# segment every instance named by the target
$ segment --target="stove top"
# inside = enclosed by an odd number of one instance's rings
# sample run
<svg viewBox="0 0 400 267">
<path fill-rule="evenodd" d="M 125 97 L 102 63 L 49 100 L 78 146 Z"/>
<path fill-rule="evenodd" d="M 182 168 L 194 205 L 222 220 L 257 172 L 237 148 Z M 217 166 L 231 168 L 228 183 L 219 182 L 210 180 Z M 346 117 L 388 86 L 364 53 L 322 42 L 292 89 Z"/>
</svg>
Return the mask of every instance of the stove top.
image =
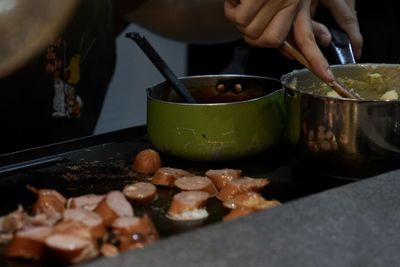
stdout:
<svg viewBox="0 0 400 267">
<path fill-rule="evenodd" d="M 146 180 L 148 177 L 134 172 L 130 169 L 130 165 L 136 153 L 145 148 L 151 147 L 146 138 L 145 129 L 140 126 L 108 134 L 80 139 L 3 156 L 0 157 L 0 208 L 0 214 L 5 214 L 16 209 L 19 203 L 28 208 L 32 205 L 35 196 L 25 189 L 28 184 L 37 188 L 52 188 L 57 190 L 68 197 L 91 193 L 103 193 L 113 190 L 120 190 L 125 185 L 134 181 Z M 222 162 L 191 162 L 161 154 L 163 166 L 186 169 L 195 173 L 201 174 L 209 169 L 228 168 L 241 169 L 243 175 L 270 179 L 270 184 L 261 192 L 266 199 L 275 199 L 285 203 L 339 186 L 353 182 L 347 179 L 340 179 L 315 173 L 302 167 L 291 155 L 288 148 L 280 145 L 254 157 L 239 160 Z M 199 224 L 175 224 L 165 218 L 165 214 L 161 212 L 166 210 L 175 191 L 171 189 L 159 189 L 160 199 L 153 207 L 136 210 L 138 214 L 145 213 L 150 214 L 162 238 L 189 231 L 207 225 L 221 222 L 225 211 L 220 202 L 211 200 L 207 205 L 210 215 L 208 219 Z M 6 262 L 0 261 L 9 266 L 16 266 Z"/>
</svg>

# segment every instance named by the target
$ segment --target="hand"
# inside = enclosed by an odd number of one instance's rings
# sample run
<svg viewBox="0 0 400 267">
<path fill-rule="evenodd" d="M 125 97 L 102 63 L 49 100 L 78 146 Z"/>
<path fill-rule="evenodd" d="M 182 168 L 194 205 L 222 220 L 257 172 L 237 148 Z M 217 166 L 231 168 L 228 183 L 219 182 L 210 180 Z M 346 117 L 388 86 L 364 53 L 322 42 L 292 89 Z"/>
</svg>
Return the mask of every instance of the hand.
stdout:
<svg viewBox="0 0 400 267">
<path fill-rule="evenodd" d="M 239 5 L 232 4 L 232 1 L 225 1 L 225 14 L 227 18 L 236 24 L 238 29 L 244 34 L 244 39 L 249 45 L 262 47 L 281 48 L 283 41 L 289 38 L 289 34 L 292 43 L 297 46 L 310 64 L 313 72 L 324 81 L 329 82 L 333 81 L 334 77 L 332 73 L 329 69 L 329 65 L 318 46 L 315 39 L 314 32 L 314 24 L 311 18 L 311 0 L 241 0 Z"/>
<path fill-rule="evenodd" d="M 228 19 L 233 22 L 244 35 L 244 39 L 249 45 L 261 47 L 279 48 L 287 37 L 291 29 L 294 20 L 301 6 L 302 0 L 241 0 L 240 5 L 238 0 L 229 0 L 231 1 L 225 1 L 225 14 Z M 239 4 L 234 4 L 235 1 Z"/>
<path fill-rule="evenodd" d="M 363 43 L 363 39 L 359 28 L 357 16 L 355 8 L 355 0 L 315 0 L 312 4 L 312 12 L 313 14 L 319 4 L 322 4 L 332 15 L 339 27 L 347 33 L 351 42 L 353 48 L 353 52 L 356 58 L 360 58 L 362 50 Z M 326 46 L 331 42 L 331 37 L 328 30 L 323 26 L 315 22 L 314 27 L 314 33 L 316 38 L 322 46 Z"/>
</svg>

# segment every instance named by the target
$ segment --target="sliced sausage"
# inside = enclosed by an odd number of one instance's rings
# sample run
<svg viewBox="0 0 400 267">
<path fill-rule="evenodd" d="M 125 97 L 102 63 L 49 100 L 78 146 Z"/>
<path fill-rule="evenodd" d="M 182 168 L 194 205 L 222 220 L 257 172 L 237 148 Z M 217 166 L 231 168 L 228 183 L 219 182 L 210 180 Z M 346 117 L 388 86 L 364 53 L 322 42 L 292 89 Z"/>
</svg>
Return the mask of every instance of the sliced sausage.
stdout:
<svg viewBox="0 0 400 267">
<path fill-rule="evenodd" d="M 143 205 L 153 203 L 158 197 L 156 186 L 151 183 L 145 182 L 136 182 L 138 183 L 127 185 L 125 186 L 122 192 L 129 201 L 133 204 Z"/>
<path fill-rule="evenodd" d="M 73 221 L 69 220 L 71 221 L 62 221 L 53 227 L 53 234 L 68 234 L 81 237 L 81 238 L 88 239 L 94 239 L 94 238 L 88 226 L 83 223 L 79 221 Z"/>
<path fill-rule="evenodd" d="M 146 214 L 142 217 L 119 217 L 112 223 L 111 227 L 114 234 L 119 242 L 119 247 L 120 251 L 124 251 L 142 247 L 159 239 L 159 235 L 157 230 L 149 216 Z"/>
<path fill-rule="evenodd" d="M 69 198 L 67 202 L 67 208 L 83 208 L 92 211 L 96 208 L 99 203 L 104 197 L 104 195 L 92 194 L 87 194 L 81 196 Z"/>
<path fill-rule="evenodd" d="M 96 243 L 91 239 L 83 238 L 82 236 L 65 233 L 57 233 L 53 234 L 46 238 L 46 246 L 48 247 L 52 257 L 55 260 L 70 264 L 79 263 L 91 259 L 95 258 L 99 253 Z"/>
<path fill-rule="evenodd" d="M 32 207 L 32 211 L 36 214 L 42 213 L 46 214 L 48 218 L 61 218 L 61 215 L 65 208 L 66 202 L 67 202 L 66 198 L 57 191 L 52 189 L 37 189 L 31 186 L 27 186 L 28 190 L 36 194 L 37 194 L 38 198 Z"/>
<path fill-rule="evenodd" d="M 184 191 L 174 195 L 173 199 L 167 214 L 167 217 L 173 220 L 194 220 L 203 219 L 207 217 L 208 213 L 205 207 L 206 202 L 210 196 L 210 194 L 206 192 L 200 191 Z"/>
<path fill-rule="evenodd" d="M 132 166 L 133 170 L 140 173 L 147 174 L 152 174 L 156 172 L 161 166 L 161 159 L 157 151 L 156 151 L 152 149 L 145 149 L 141 151 L 135 156 Z"/>
<path fill-rule="evenodd" d="M 0 232 L 3 233 L 11 233 L 11 234 L 23 228 L 25 224 L 27 216 L 22 206 L 20 204 L 16 210 L 9 213 L 9 214 L 5 215 L 0 218 Z"/>
<path fill-rule="evenodd" d="M 45 243 L 48 249 L 51 258 L 54 260 L 69 264 L 77 263 L 95 258 L 99 253 L 96 240 L 93 236 L 88 226 L 78 221 L 62 221 L 54 227 L 51 235 L 46 238 Z"/>
<path fill-rule="evenodd" d="M 59 218 L 54 216 L 49 218 L 46 214 L 42 213 L 40 213 L 33 216 L 26 216 L 25 218 L 25 222 L 23 228 L 26 229 L 39 226 L 54 226 L 59 220 Z"/>
<path fill-rule="evenodd" d="M 220 190 L 216 197 L 220 200 L 222 201 L 226 201 L 233 198 L 235 195 L 246 192 L 251 191 L 257 192 L 264 188 L 269 182 L 269 180 L 265 178 L 258 178 L 244 177 L 240 179 L 235 179 L 231 181 L 224 187 Z"/>
<path fill-rule="evenodd" d="M 45 258 L 45 240 L 52 232 L 52 227 L 37 227 L 24 230 L 17 232 L 6 249 L 5 256 L 11 258 L 20 258 L 39 261 Z"/>
<path fill-rule="evenodd" d="M 280 205 L 280 202 L 276 200 L 267 200 L 260 194 L 256 192 L 251 191 L 247 191 L 249 192 L 246 192 L 234 195 L 232 198 L 228 200 L 223 202 L 223 204 L 226 208 L 233 209 L 238 208 L 236 207 L 242 206 L 256 209 L 257 210 L 266 209 Z"/>
<path fill-rule="evenodd" d="M 252 208 L 243 206 L 240 206 L 232 210 L 226 215 L 223 217 L 223 221 L 228 221 L 241 217 L 243 217 L 252 213 L 256 212 L 257 210 Z"/>
<path fill-rule="evenodd" d="M 100 249 L 100 253 L 102 256 L 109 257 L 114 257 L 118 255 L 119 253 L 118 249 L 115 245 L 108 243 L 102 243 Z"/>
<path fill-rule="evenodd" d="M 98 238 L 99 238 L 103 237 L 106 232 L 106 229 L 103 218 L 98 214 L 93 211 L 91 211 L 81 208 L 78 208 L 74 209 L 66 209 L 63 214 L 63 220 L 66 221 L 73 221 L 80 222 L 89 228 L 89 230 L 93 237 Z"/>
<path fill-rule="evenodd" d="M 234 179 L 239 179 L 241 176 L 242 172 L 241 170 L 225 168 L 223 169 L 213 169 L 206 171 L 205 175 L 211 179 L 215 186 L 219 189 L 223 188 L 226 184 Z"/>
<path fill-rule="evenodd" d="M 193 176 L 189 177 L 182 177 L 175 180 L 175 186 L 180 189 L 184 191 L 203 191 L 209 193 L 211 197 L 212 196 L 216 195 L 217 191 L 217 189 L 209 178 L 202 176 Z"/>
<path fill-rule="evenodd" d="M 133 216 L 134 213 L 131 205 L 124 195 L 119 191 L 110 191 L 105 197 L 98 205 L 95 210 L 103 219 L 106 226 L 110 225 L 116 218 L 124 216 Z"/>
<path fill-rule="evenodd" d="M 155 185 L 171 187 L 175 187 L 175 183 L 174 183 L 176 179 L 185 176 L 192 176 L 194 175 L 185 170 L 176 168 L 166 167 L 160 167 L 155 173 L 152 178 L 151 183 Z"/>
</svg>

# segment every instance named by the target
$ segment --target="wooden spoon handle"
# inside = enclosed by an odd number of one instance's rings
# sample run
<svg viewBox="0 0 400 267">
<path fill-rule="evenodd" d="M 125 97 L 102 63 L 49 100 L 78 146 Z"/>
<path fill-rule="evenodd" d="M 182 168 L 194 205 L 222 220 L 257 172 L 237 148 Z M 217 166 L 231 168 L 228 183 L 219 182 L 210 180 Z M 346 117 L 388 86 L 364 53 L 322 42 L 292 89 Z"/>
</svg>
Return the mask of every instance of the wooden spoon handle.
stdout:
<svg viewBox="0 0 400 267">
<path fill-rule="evenodd" d="M 282 46 L 283 50 L 292 56 L 300 63 L 312 72 L 313 72 L 310 64 L 301 52 L 285 40 Z M 361 99 L 360 96 L 339 82 L 336 79 L 332 82 L 327 84 L 342 97 L 356 99 Z"/>
</svg>

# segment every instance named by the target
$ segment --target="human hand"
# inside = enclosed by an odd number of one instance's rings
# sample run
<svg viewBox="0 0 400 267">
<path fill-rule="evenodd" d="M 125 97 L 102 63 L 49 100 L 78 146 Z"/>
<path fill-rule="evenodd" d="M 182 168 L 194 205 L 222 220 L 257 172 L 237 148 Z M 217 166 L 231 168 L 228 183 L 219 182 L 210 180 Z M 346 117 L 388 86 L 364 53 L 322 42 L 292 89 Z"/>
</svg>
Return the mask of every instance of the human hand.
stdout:
<svg viewBox="0 0 400 267">
<path fill-rule="evenodd" d="M 243 33 L 245 41 L 251 46 L 275 48 L 279 48 L 287 37 L 290 31 L 295 18 L 301 5 L 302 0 L 230 0 L 225 2 L 225 16 L 236 25 L 239 31 Z"/>
<path fill-rule="evenodd" d="M 362 48 L 363 44 L 363 39 L 360 31 L 356 12 L 355 7 L 355 0 L 313 0 L 311 8 L 312 15 L 318 7 L 318 5 L 322 5 L 329 11 L 336 22 L 341 29 L 345 31 L 348 35 L 353 48 L 353 53 L 357 59 L 361 57 Z M 326 46 L 330 43 L 331 39 L 328 29 L 320 24 L 315 22 L 314 23 L 314 31 L 315 37 L 321 45 Z"/>
<path fill-rule="evenodd" d="M 232 4 L 232 1 L 225 1 L 225 14 L 227 18 L 236 24 L 238 29 L 244 34 L 244 39 L 249 45 L 261 47 L 279 48 L 284 54 L 288 55 L 282 47 L 282 43 L 287 39 L 301 51 L 311 66 L 312 72 L 326 82 L 330 82 L 334 80 L 334 76 L 329 69 L 329 65 L 318 46 L 314 34 L 314 27 L 317 25 L 312 21 L 311 14 L 311 0 L 241 0 L 239 5 Z M 330 37 L 328 32 L 328 39 Z"/>
</svg>

